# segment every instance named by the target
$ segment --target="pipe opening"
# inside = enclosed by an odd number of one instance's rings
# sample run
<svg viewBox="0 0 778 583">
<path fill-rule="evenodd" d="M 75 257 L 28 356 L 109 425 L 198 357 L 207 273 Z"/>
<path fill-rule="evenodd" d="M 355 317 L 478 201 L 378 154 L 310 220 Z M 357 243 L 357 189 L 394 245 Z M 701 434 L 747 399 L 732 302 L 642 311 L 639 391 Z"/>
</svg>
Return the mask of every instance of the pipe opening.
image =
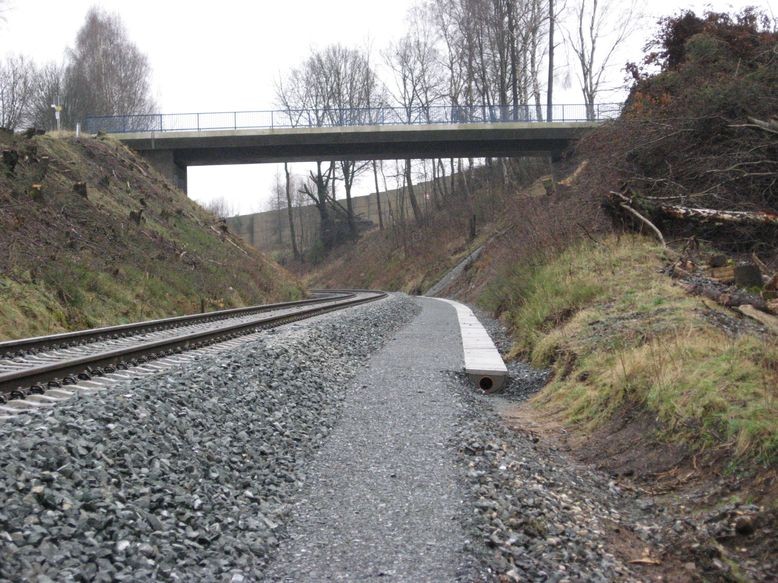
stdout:
<svg viewBox="0 0 778 583">
<path fill-rule="evenodd" d="M 489 377 L 487 376 L 483 376 L 479 381 L 479 386 L 482 390 L 487 391 L 488 391 L 492 388 L 494 384 L 493 380 Z"/>
</svg>

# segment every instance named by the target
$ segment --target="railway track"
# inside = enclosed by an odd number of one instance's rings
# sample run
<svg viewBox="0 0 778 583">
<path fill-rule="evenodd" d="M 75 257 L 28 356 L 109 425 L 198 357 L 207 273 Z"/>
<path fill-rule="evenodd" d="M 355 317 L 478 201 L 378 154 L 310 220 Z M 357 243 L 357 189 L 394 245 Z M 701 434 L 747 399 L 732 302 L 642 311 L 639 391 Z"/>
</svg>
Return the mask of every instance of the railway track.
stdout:
<svg viewBox="0 0 778 583">
<path fill-rule="evenodd" d="M 220 311 L 12 341 L 0 342 L 0 415 L 13 415 L 17 410 L 43 407 L 73 395 L 75 390 L 86 391 L 96 390 L 133 376 L 124 371 L 136 366 L 132 373 L 149 374 L 175 364 L 181 364 L 184 352 L 220 343 L 239 343 L 245 340 L 243 336 L 303 319 L 383 298 L 386 293 L 366 290 L 317 290 L 312 299 Z"/>
</svg>

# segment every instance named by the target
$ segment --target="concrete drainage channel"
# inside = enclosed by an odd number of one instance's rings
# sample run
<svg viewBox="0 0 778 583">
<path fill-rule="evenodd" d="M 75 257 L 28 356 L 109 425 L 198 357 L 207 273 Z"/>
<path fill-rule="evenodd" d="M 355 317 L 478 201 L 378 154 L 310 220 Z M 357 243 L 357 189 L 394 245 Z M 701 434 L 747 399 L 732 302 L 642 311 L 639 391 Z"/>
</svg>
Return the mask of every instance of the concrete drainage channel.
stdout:
<svg viewBox="0 0 778 583">
<path fill-rule="evenodd" d="M 245 341 L 245 335 L 337 310 L 381 299 L 387 296 L 383 292 L 342 290 L 335 292 L 319 292 L 314 299 L 196 315 L 149 322 L 0 343 L 0 353 L 6 357 L 0 361 L 0 419 L 11 417 L 21 411 L 38 409 L 82 393 L 95 391 L 130 377 L 126 370 L 134 366 L 132 375 L 153 373 L 182 362 L 184 352 L 223 342 L 239 343 Z"/>
<path fill-rule="evenodd" d="M 467 307 L 455 301 L 439 298 L 432 298 L 452 305 L 456 310 L 461 332 L 464 358 L 464 369 L 473 384 L 488 393 L 499 392 L 506 384 L 508 372 L 503 360 L 488 333 L 471 310 Z"/>
</svg>

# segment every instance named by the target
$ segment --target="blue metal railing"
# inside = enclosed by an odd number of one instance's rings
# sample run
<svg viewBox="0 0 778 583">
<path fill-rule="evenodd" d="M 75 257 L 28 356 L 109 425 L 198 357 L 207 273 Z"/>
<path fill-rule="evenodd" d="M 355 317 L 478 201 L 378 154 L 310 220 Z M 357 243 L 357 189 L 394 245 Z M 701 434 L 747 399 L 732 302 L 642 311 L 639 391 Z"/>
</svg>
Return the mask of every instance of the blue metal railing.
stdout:
<svg viewBox="0 0 778 583">
<path fill-rule="evenodd" d="M 120 133 L 150 131 L 161 132 L 254 129 L 269 129 L 390 125 L 454 124 L 523 122 L 542 122 L 548 119 L 548 108 L 543 105 L 539 108 L 534 105 L 506 106 L 441 106 L 409 109 L 388 107 L 348 109 L 301 109 L 219 112 L 101 116 L 88 116 L 83 123 L 83 130 L 91 134 L 100 131 L 111 133 Z M 622 104 L 608 103 L 589 107 L 583 104 L 566 104 L 552 105 L 550 118 L 555 122 L 600 121 L 617 117 L 621 112 Z"/>
</svg>

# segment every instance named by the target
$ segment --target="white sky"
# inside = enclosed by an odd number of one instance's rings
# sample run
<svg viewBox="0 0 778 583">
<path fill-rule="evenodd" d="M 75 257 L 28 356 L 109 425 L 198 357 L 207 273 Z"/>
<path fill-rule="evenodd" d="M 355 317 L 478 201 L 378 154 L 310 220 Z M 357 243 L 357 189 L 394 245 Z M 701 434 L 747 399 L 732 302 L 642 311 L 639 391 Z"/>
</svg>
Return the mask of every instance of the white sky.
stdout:
<svg viewBox="0 0 778 583">
<path fill-rule="evenodd" d="M 120 15 L 131 38 L 148 57 L 153 70 L 153 94 L 162 113 L 276 109 L 274 85 L 281 72 L 300 63 L 312 48 L 339 42 L 347 46 L 372 47 L 375 55 L 406 31 L 406 12 L 417 0 L 162 0 L 6 0 L 5 22 L 0 25 L 0 54 L 21 53 L 39 62 L 62 60 L 66 47 L 71 46 L 88 10 L 93 4 Z M 201 201 L 224 197 L 236 211 L 243 213 L 265 210 L 278 168 L 276 164 L 188 168 L 189 196 Z M 777 0 L 691 1 L 656 0 L 645 3 L 646 19 L 614 61 L 609 81 L 615 86 L 625 77 L 621 69 L 626 61 L 639 61 L 641 47 L 655 31 L 655 19 L 687 7 L 699 12 L 707 7 L 720 11 L 732 11 L 754 4 L 774 14 Z M 564 62 L 560 52 L 559 80 L 555 86 L 555 102 L 581 103 L 573 71 L 571 88 L 564 90 L 561 85 Z M 371 192 L 371 180 L 356 188 L 356 195 Z M 306 164 L 294 164 L 293 172 L 306 173 Z"/>
</svg>

